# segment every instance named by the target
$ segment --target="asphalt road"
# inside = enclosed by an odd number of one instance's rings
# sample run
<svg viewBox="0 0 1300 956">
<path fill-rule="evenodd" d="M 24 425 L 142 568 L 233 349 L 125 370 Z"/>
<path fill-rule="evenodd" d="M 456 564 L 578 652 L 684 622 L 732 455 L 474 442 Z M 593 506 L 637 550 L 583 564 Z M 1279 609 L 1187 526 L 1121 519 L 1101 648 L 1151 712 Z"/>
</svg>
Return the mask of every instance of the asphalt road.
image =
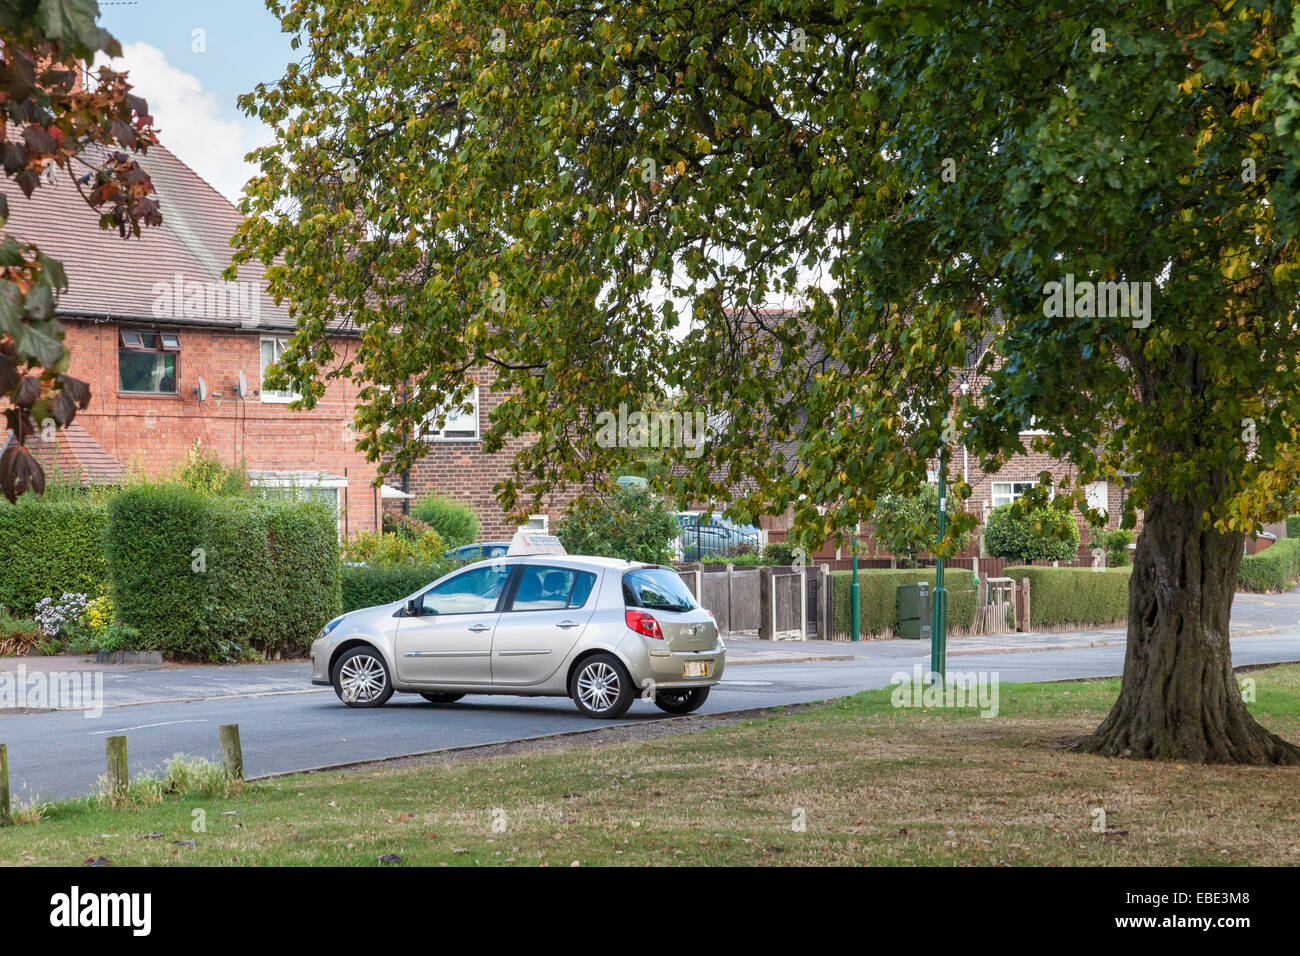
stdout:
<svg viewBox="0 0 1300 956">
<path fill-rule="evenodd" d="M 128 738 L 131 773 L 154 770 L 178 752 L 218 759 L 218 725 L 239 723 L 247 775 L 254 776 L 451 748 L 530 738 L 625 722 L 665 719 L 651 703 L 638 701 L 621 721 L 596 721 L 580 716 L 566 698 L 470 697 L 450 706 L 429 705 L 414 695 L 396 695 L 383 709 L 359 711 L 342 706 L 329 688 L 310 688 L 308 664 L 295 663 L 246 668 L 127 672 L 112 675 L 105 686 L 103 714 L 92 719 L 77 711 L 0 715 L 0 741 L 9 748 L 11 788 L 16 798 L 48 800 L 89 794 L 104 770 L 104 737 L 124 733 Z M 896 672 L 911 673 L 914 664 L 928 666 L 928 650 L 924 645 L 900 650 L 896 641 L 887 654 L 837 662 L 747 665 L 730 669 L 701 712 L 714 713 L 826 699 L 889 685 Z M 1119 675 L 1123 665 L 1122 645 L 1051 651 L 963 655 L 950 658 L 949 671 L 997 672 L 1003 682 L 1036 681 Z M 1231 641 L 1235 665 L 1300 661 L 1300 629 Z M 163 676 L 172 701 L 155 700 Z"/>
</svg>

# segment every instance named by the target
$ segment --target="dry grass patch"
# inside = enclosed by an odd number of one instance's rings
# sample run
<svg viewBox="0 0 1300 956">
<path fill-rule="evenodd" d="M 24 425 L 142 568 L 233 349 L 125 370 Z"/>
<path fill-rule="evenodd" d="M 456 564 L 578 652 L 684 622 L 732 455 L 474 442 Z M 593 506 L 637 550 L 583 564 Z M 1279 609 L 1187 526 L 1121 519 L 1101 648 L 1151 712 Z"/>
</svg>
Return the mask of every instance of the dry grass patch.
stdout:
<svg viewBox="0 0 1300 956">
<path fill-rule="evenodd" d="M 894 709 L 886 692 L 868 692 L 814 711 L 677 736 L 417 766 L 301 776 L 253 783 L 232 797 L 187 797 L 140 809 L 110 810 L 81 802 L 48 807 L 41 822 L 0 832 L 0 863 L 72 863 L 103 855 L 117 864 L 375 864 L 389 854 L 408 864 L 1016 864 L 1300 864 L 1300 769 L 1172 765 L 1112 760 L 1067 752 L 1063 745 L 1096 727 L 1117 692 L 1116 681 L 1002 686 L 1000 716 L 986 720 L 965 712 Z M 1256 672 L 1258 719 L 1283 736 L 1300 740 L 1300 666 Z M 207 832 L 191 831 L 195 809 L 204 810 Z"/>
</svg>

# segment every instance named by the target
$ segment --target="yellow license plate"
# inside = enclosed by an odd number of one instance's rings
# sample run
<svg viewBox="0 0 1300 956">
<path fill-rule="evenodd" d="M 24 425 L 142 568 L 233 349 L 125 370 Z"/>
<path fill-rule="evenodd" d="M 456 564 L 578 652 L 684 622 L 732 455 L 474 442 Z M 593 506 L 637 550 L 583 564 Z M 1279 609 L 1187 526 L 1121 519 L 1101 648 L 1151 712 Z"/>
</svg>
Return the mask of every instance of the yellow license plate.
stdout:
<svg viewBox="0 0 1300 956">
<path fill-rule="evenodd" d="M 683 662 L 683 678 L 704 677 L 709 676 L 709 662 L 705 661 Z"/>
</svg>

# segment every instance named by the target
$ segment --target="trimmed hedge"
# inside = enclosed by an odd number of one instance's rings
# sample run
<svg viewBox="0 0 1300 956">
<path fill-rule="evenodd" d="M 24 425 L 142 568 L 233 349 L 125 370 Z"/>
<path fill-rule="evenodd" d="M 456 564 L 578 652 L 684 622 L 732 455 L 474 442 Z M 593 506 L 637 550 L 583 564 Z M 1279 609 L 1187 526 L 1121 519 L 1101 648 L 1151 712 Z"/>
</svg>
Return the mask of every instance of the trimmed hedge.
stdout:
<svg viewBox="0 0 1300 956">
<path fill-rule="evenodd" d="M 48 597 L 58 598 L 63 592 L 78 592 L 96 596 L 108 582 L 103 536 L 109 519 L 103 502 L 81 501 L 50 501 L 29 493 L 12 505 L 0 498 L 0 607 L 8 607 L 22 614 L 31 614 L 39 600 Z"/>
<path fill-rule="evenodd" d="M 1072 567 L 1008 566 L 1002 576 L 1012 578 L 1018 587 L 1020 581 L 1027 578 L 1030 582 L 1030 629 L 1068 624 L 1091 625 L 1109 625 L 1127 619 L 1128 599 L 1128 583 L 1133 568 L 1127 566 L 1100 570 Z"/>
<path fill-rule="evenodd" d="M 1280 539 L 1258 554 L 1244 556 L 1239 567 L 1238 576 L 1238 586 L 1240 590 L 1261 593 L 1287 592 L 1293 588 L 1300 577 L 1300 539 L 1285 538 Z"/>
<path fill-rule="evenodd" d="M 342 611 L 346 612 L 362 608 L 387 604 L 401 599 L 432 582 L 450 569 L 449 562 L 430 565 L 401 565 L 346 567 L 342 568 Z"/>
<path fill-rule="evenodd" d="M 862 636 L 877 636 L 898 632 L 897 587 L 916 582 L 928 582 L 933 587 L 935 580 L 934 568 L 910 569 L 859 569 L 860 627 Z M 976 608 L 976 587 L 973 572 L 965 569 L 945 569 L 945 584 L 948 594 L 948 628 L 973 628 Z M 851 626 L 851 571 L 831 572 L 833 592 L 833 633 L 849 634 Z"/>
<path fill-rule="evenodd" d="M 1296 538 L 1300 538 L 1300 515 L 1291 515 L 1286 518 L 1286 533 L 1287 539 Z"/>
<path fill-rule="evenodd" d="M 249 647 L 268 652 L 307 648 L 323 624 L 340 612 L 340 582 L 336 520 L 330 508 L 318 502 L 236 497 L 211 497 L 178 485 L 158 485 L 129 489 L 114 497 L 108 507 L 107 558 L 119 620 L 139 630 L 144 648 L 161 650 L 170 655 L 219 661 L 236 659 Z"/>
</svg>

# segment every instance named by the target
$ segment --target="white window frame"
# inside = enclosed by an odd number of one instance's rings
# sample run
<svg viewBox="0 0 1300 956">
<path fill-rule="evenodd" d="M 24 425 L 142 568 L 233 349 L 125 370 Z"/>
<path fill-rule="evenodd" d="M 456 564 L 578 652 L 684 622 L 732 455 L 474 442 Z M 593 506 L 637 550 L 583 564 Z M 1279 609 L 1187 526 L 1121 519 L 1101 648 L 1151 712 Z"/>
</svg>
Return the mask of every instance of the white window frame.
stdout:
<svg viewBox="0 0 1300 956">
<path fill-rule="evenodd" d="M 1025 491 L 1037 485 L 1037 481 L 1004 481 L 1004 482 L 991 482 L 991 504 L 993 508 L 1012 503 L 1024 495 Z"/>
<path fill-rule="evenodd" d="M 1085 500 L 1088 507 L 1109 513 L 1109 481 L 1100 480 L 1089 483 L 1085 487 Z M 1095 502 L 1095 498 L 1100 498 L 1100 505 Z"/>
<path fill-rule="evenodd" d="M 1025 427 L 1020 430 L 1019 435 L 1040 436 L 1047 436 L 1051 434 L 1048 430 L 1041 428 L 1036 417 L 1030 415 L 1030 420 L 1026 423 Z"/>
<path fill-rule="evenodd" d="M 471 392 L 456 408 L 447 413 L 446 421 L 441 429 L 433 428 L 443 409 L 436 409 L 424 416 L 420 426 L 419 439 L 426 442 L 478 442 L 481 436 L 479 423 L 480 401 L 480 386 L 473 382 Z M 446 436 L 447 431 L 463 432 L 469 430 L 468 426 L 472 423 L 474 434 Z M 466 413 L 462 411 L 465 404 L 472 404 L 472 412 Z"/>
<path fill-rule="evenodd" d="M 341 538 L 343 523 L 343 496 L 341 492 L 348 487 L 348 479 L 344 477 L 329 476 L 323 473 L 313 474 L 300 474 L 250 477 L 249 483 L 252 488 L 299 489 L 331 489 L 335 491 L 334 497 L 337 527 Z"/>
<path fill-rule="evenodd" d="M 543 515 L 529 515 L 528 519 L 524 524 L 520 525 L 519 530 L 536 531 L 545 533 L 549 533 L 549 515 L 541 514 Z"/>
<path fill-rule="evenodd" d="M 264 360 L 263 347 L 265 343 L 273 343 L 272 354 L 272 364 L 276 362 L 287 346 L 288 339 L 283 337 L 269 336 L 260 336 L 259 341 L 259 395 L 261 403 L 287 404 L 301 398 L 300 394 L 292 391 L 270 390 L 266 388 L 264 382 L 267 365 Z"/>
</svg>

